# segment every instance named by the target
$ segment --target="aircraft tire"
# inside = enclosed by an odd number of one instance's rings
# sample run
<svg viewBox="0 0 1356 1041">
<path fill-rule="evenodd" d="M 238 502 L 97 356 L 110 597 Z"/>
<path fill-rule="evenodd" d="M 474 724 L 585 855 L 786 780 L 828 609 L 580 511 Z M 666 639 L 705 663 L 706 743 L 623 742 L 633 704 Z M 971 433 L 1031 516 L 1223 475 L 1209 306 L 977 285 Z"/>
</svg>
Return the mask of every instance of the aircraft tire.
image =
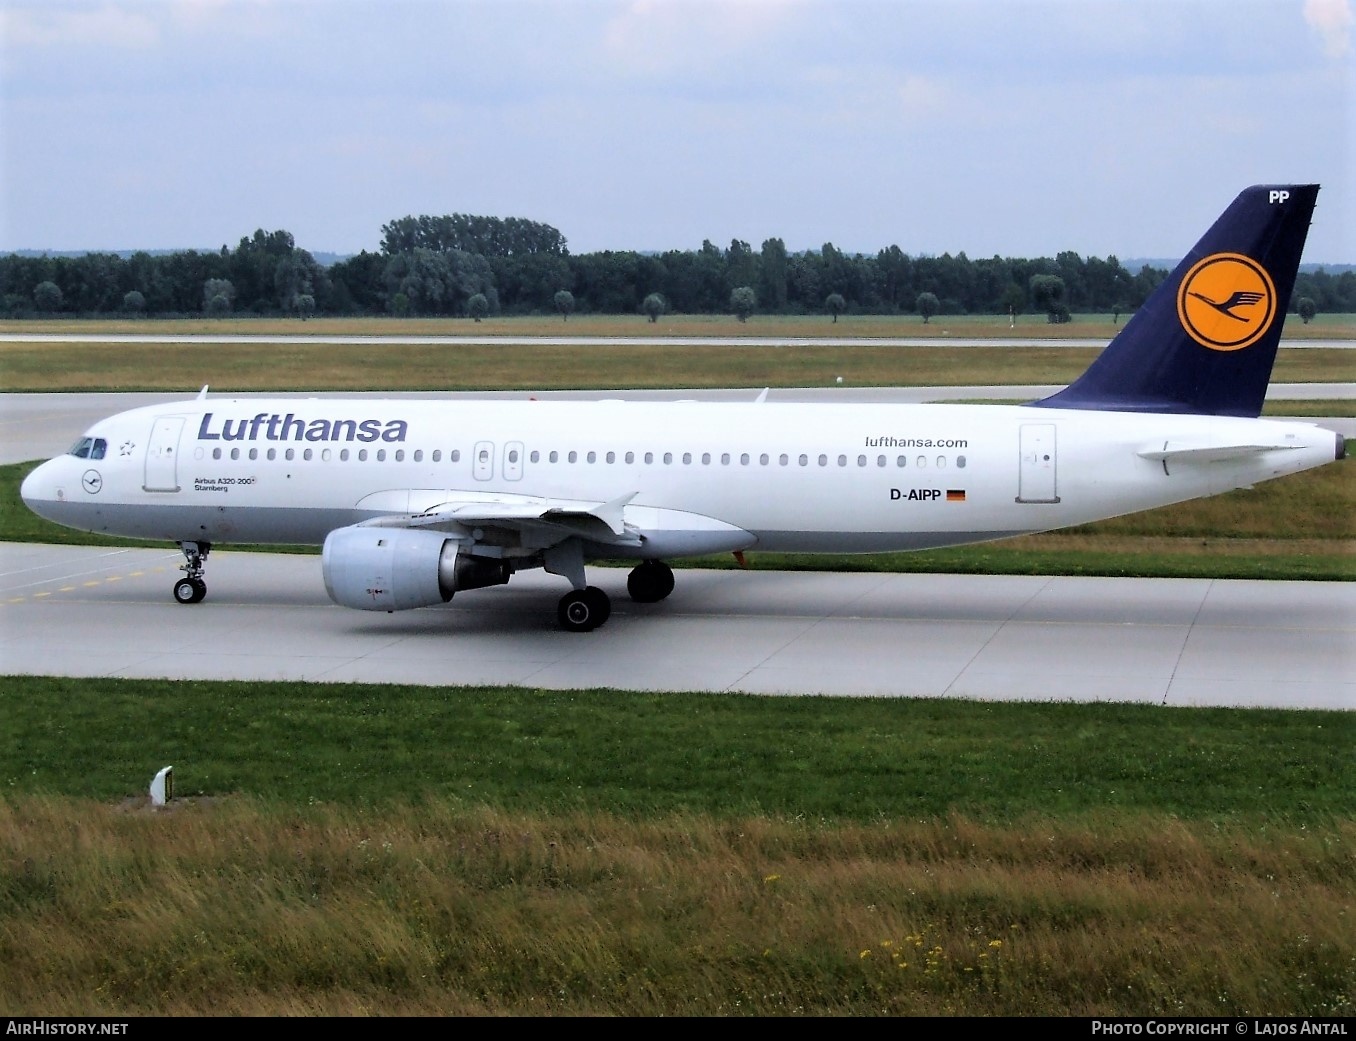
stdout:
<svg viewBox="0 0 1356 1041">
<path fill-rule="evenodd" d="M 175 583 L 173 591 L 174 599 L 181 604 L 195 604 L 200 602 L 205 598 L 207 590 L 205 582 L 199 579 L 185 578 Z"/>
<path fill-rule="evenodd" d="M 558 620 L 561 627 L 567 631 L 576 632 L 585 632 L 590 631 L 605 623 L 610 614 L 611 606 L 609 597 L 600 589 L 591 586 L 581 590 L 574 590 L 562 597 L 558 606 Z"/>
<path fill-rule="evenodd" d="M 627 580 L 628 592 L 633 601 L 640 603 L 656 603 L 667 597 L 674 589 L 674 577 L 671 567 L 662 561 L 648 560 L 635 567 L 629 574 Z"/>
<path fill-rule="evenodd" d="M 595 626 L 602 626 L 610 617 L 612 607 L 610 597 L 599 588 L 590 586 L 584 592 L 592 598 L 598 618 Z"/>
</svg>

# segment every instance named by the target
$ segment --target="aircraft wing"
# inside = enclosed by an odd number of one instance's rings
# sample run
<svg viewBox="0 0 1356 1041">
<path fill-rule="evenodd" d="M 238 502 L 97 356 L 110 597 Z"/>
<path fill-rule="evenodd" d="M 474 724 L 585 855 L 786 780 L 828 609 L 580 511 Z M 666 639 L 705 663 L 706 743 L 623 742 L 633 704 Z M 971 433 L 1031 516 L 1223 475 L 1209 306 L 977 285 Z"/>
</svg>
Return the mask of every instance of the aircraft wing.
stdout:
<svg viewBox="0 0 1356 1041">
<path fill-rule="evenodd" d="M 606 502 L 568 500 L 505 494 L 446 493 L 415 490 L 382 492 L 360 501 L 361 508 L 392 509 L 391 514 L 365 522 L 366 526 L 405 527 L 443 531 L 476 542 L 484 541 L 487 530 L 495 534 L 493 541 L 501 544 L 507 537 L 521 546 L 542 549 L 576 536 L 598 544 L 634 547 L 641 545 L 641 532 L 624 520 L 624 508 L 636 493 L 631 493 Z"/>
<path fill-rule="evenodd" d="M 596 547 L 615 548 L 619 556 L 692 555 L 750 549 L 758 542 L 755 535 L 721 519 L 687 511 L 633 504 L 634 492 L 606 501 L 571 500 L 498 492 L 490 493 L 419 489 L 377 492 L 360 500 L 357 508 L 382 513 L 362 525 L 442 531 L 467 543 L 465 552 L 477 555 L 502 555 L 504 551 L 544 551 L 575 537 Z M 623 552 L 643 549 L 643 554 Z"/>
</svg>

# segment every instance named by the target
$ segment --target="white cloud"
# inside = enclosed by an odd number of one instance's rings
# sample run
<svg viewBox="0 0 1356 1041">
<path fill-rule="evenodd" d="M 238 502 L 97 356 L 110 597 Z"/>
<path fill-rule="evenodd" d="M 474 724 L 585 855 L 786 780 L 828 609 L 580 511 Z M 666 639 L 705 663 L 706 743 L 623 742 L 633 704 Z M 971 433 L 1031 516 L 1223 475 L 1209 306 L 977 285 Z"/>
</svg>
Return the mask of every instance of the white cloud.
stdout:
<svg viewBox="0 0 1356 1041">
<path fill-rule="evenodd" d="M 375 248 L 380 224 L 402 214 L 468 212 L 527 217 L 560 227 L 574 250 L 695 248 L 701 240 L 784 238 L 788 245 L 873 250 L 894 242 L 907 251 L 1026 254 L 1055 249 L 1159 255 L 1180 247 L 1181 226 L 1249 182 L 1320 181 L 1325 189 L 1310 241 L 1316 260 L 1356 260 L 1345 198 L 1354 161 L 1350 125 L 1352 0 L 913 0 L 197 0 L 0 0 L 0 249 L 218 246 L 260 227 L 286 227 L 307 249 Z"/>
<path fill-rule="evenodd" d="M 1326 55 L 1333 58 L 1344 58 L 1351 51 L 1351 32 L 1356 21 L 1350 0 L 1306 0 L 1303 10 L 1305 22 L 1320 35 Z"/>
<path fill-rule="evenodd" d="M 712 0 L 633 0 L 604 22 L 602 37 L 603 50 L 610 63 L 635 72 L 663 74 L 715 69 L 727 62 L 766 49 L 773 34 L 796 21 L 805 5 L 803 0 L 746 0 L 722 3 Z"/>
<path fill-rule="evenodd" d="M 0 11 L 0 39 L 5 40 L 5 50 L 36 48 L 40 49 L 97 44 L 112 48 L 148 48 L 160 41 L 158 21 L 152 14 L 155 9 L 143 5 L 134 10 L 124 5 L 107 3 L 99 5 L 72 6 L 57 4 L 34 6 L 11 5 Z"/>
</svg>

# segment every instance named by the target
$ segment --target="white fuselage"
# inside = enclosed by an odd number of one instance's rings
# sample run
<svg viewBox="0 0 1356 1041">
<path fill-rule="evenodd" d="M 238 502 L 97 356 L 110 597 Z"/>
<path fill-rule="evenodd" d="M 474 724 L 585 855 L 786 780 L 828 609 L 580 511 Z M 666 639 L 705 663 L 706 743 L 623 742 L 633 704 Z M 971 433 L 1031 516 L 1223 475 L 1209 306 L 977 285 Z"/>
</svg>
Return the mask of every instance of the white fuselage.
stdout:
<svg viewBox="0 0 1356 1041">
<path fill-rule="evenodd" d="M 23 484 L 22 497 L 35 512 L 67 526 L 125 536 L 211 543 L 320 544 L 333 529 L 379 518 L 427 514 L 466 503 L 515 507 L 541 501 L 580 508 L 621 499 L 625 525 L 642 536 L 632 550 L 609 548 L 607 556 L 656 557 L 732 549 L 842 553 L 918 549 L 979 541 L 1073 525 L 1217 493 L 1321 465 L 1340 454 L 1340 438 L 1316 425 L 1251 419 L 1085 411 L 1018 406 L 687 402 L 203 398 L 127 411 L 89 428 L 85 454 L 61 456 L 38 467 Z"/>
</svg>

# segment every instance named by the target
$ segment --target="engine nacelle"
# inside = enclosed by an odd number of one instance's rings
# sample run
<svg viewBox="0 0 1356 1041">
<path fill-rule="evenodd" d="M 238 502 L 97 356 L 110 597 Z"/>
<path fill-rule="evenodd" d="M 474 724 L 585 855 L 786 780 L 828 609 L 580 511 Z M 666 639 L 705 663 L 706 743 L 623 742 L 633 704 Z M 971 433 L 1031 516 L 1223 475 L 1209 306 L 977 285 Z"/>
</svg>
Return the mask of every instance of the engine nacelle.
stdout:
<svg viewBox="0 0 1356 1041">
<path fill-rule="evenodd" d="M 449 601 L 457 590 L 507 583 L 512 570 L 508 562 L 460 556 L 458 542 L 437 531 L 398 528 L 353 526 L 334 530 L 325 539 L 322 557 L 323 578 L 331 600 L 343 606 L 364 610 L 394 611 L 435 605 Z"/>
</svg>

